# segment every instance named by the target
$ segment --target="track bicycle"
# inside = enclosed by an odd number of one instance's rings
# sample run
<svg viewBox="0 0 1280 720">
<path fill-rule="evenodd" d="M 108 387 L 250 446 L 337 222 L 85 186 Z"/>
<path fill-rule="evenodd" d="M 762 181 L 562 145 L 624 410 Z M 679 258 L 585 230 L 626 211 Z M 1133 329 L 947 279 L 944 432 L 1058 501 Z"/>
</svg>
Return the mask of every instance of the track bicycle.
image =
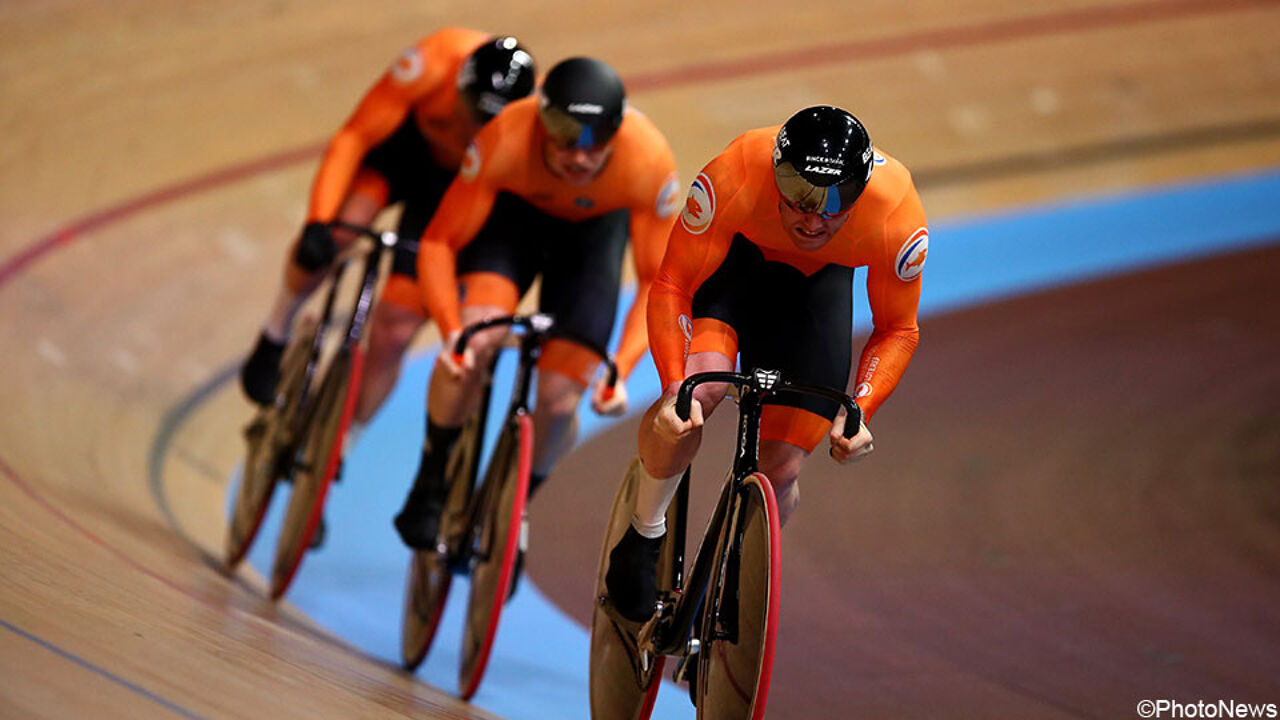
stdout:
<svg viewBox="0 0 1280 720">
<path fill-rule="evenodd" d="M 652 711 L 666 655 L 678 658 L 672 679 L 687 681 L 699 720 L 762 719 L 767 700 L 778 623 L 780 580 L 780 530 L 777 504 L 770 481 L 757 469 L 760 419 L 764 399 L 782 393 L 809 394 L 834 401 L 846 408 L 845 437 L 852 437 L 858 431 L 862 413 L 852 398 L 834 389 L 788 381 L 775 371 L 755 370 L 749 373 L 707 372 L 691 375 L 680 387 L 675 412 L 687 421 L 694 389 L 704 383 L 729 383 L 738 387 L 739 422 L 733 466 L 702 537 L 686 583 L 684 572 L 684 553 L 688 511 L 690 474 L 687 468 L 667 513 L 668 532 L 658 562 L 658 597 L 652 617 L 639 624 L 619 615 L 604 587 L 610 551 L 628 528 L 635 500 L 637 457 L 617 493 L 602 552 L 591 634 L 590 700 L 594 720 L 646 720 Z"/>
<path fill-rule="evenodd" d="M 556 329 L 552 316 L 540 314 L 494 318 L 466 327 L 457 340 L 452 352 L 460 358 L 474 334 L 497 326 L 518 329 L 518 365 L 513 396 L 482 482 L 476 483 L 488 417 L 496 356 L 487 371 L 480 408 L 467 420 L 446 464 L 447 491 L 435 547 L 414 551 L 409 568 L 402 623 L 402 664 L 411 672 L 423 661 L 433 642 L 454 574 L 469 574 L 471 580 L 459 672 L 460 696 L 468 701 L 479 688 L 493 645 L 502 609 L 513 588 L 533 455 L 533 425 L 529 410 L 532 376 L 544 342 L 552 338 L 566 338 L 596 353 L 606 365 L 608 394 L 617 382 L 617 368 L 605 349 L 582 337 Z"/>
<path fill-rule="evenodd" d="M 329 286 L 319 317 L 304 317 L 283 355 L 275 401 L 259 410 L 245 430 L 246 454 L 228 528 L 225 550 L 226 569 L 233 570 L 247 553 L 257 535 L 277 485 L 283 480 L 293 486 L 278 538 L 270 579 L 270 597 L 276 601 L 287 591 L 321 523 L 325 498 L 341 463 L 345 435 L 352 418 L 360 388 L 366 350 L 366 336 L 380 284 L 387 271 L 383 260 L 398 241 L 395 233 L 335 221 L 330 228 L 347 230 L 373 242 L 359 242 L 336 262 L 326 278 Z M 358 283 L 343 282 L 349 270 L 359 266 Z"/>
</svg>

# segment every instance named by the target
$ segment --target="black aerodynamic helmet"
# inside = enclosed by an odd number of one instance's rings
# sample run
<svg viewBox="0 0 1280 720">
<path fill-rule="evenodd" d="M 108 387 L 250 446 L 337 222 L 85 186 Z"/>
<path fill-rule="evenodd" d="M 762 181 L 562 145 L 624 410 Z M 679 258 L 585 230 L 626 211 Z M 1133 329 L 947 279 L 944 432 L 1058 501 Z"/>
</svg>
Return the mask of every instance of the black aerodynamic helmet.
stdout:
<svg viewBox="0 0 1280 720">
<path fill-rule="evenodd" d="M 613 138 L 622 122 L 626 107 L 625 89 L 616 71 L 604 62 L 591 58 L 577 57 L 562 61 L 552 68 L 541 85 L 539 106 L 542 123 L 555 142 L 565 147 L 588 148 L 604 146 Z"/>
<path fill-rule="evenodd" d="M 535 84 L 535 70 L 533 58 L 512 36 L 500 36 L 487 41 L 470 54 L 458 72 L 457 83 L 459 94 L 482 123 L 492 118 L 510 101 L 525 97 L 531 93 Z"/>
<path fill-rule="evenodd" d="M 776 138 L 773 156 L 775 179 L 778 190 L 793 207 L 804 212 L 837 215 L 847 210 L 862 192 L 869 180 L 874 161 L 874 154 L 868 134 L 862 124 L 849 112 L 832 106 L 813 106 L 797 112 L 782 126 Z"/>
</svg>

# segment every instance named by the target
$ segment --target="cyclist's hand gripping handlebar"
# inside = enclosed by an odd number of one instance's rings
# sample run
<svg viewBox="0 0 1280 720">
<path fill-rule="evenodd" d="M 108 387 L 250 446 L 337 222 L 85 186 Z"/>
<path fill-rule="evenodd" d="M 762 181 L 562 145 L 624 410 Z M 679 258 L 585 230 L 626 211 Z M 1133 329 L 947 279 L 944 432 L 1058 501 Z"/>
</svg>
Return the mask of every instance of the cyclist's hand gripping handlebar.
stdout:
<svg viewBox="0 0 1280 720">
<path fill-rule="evenodd" d="M 794 382 L 780 378 L 778 372 L 758 370 L 749 374 L 729 372 L 705 372 L 692 375 L 681 384 L 676 403 L 676 414 L 682 420 L 689 420 L 693 391 L 699 385 L 709 382 L 731 383 L 752 391 L 773 394 L 786 392 L 811 395 L 828 399 L 843 406 L 847 413 L 843 435 L 847 440 L 858 433 L 862 420 L 862 411 L 853 399 L 842 392 L 821 386 Z"/>
</svg>

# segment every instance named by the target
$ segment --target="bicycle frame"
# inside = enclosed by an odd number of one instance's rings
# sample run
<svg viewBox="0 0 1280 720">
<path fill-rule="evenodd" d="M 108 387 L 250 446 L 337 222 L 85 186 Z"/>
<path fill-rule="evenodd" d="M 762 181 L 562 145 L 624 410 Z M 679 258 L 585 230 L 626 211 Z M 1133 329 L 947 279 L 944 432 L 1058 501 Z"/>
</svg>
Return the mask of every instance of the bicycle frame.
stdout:
<svg viewBox="0 0 1280 720">
<path fill-rule="evenodd" d="M 564 338 L 584 346 L 599 356 L 606 366 L 608 386 L 613 387 L 617 380 L 617 368 L 605 349 L 575 333 L 555 329 L 554 318 L 542 312 L 527 316 L 510 316 L 487 319 L 473 324 L 464 329 L 458 338 L 452 351 L 456 357 L 461 357 L 474 334 L 497 327 L 518 328 L 522 330 L 518 347 L 519 354 L 517 376 L 512 398 L 504 422 L 509 422 L 518 415 L 529 413 L 529 396 L 533 388 L 533 373 L 545 341 L 552 338 Z M 467 514 L 467 528 L 477 528 L 487 505 L 487 492 L 471 493 Z M 476 538 L 471 547 L 471 557 L 486 557 L 492 542 L 492 537 Z"/>
<path fill-rule="evenodd" d="M 777 371 L 756 370 L 751 373 L 713 372 L 697 373 L 684 381 L 677 397 L 676 412 L 683 419 L 688 419 L 694 388 L 708 382 L 731 383 L 739 388 L 739 417 L 736 452 L 731 473 L 705 531 L 685 588 L 683 570 L 688 511 L 689 471 L 685 471 L 676 497 L 677 507 L 672 537 L 675 547 L 672 591 L 660 593 L 658 609 L 637 634 L 637 647 L 642 655 L 642 665 L 647 668 L 655 655 L 690 656 L 706 638 L 693 638 L 693 628 L 708 591 L 713 563 L 720 563 L 724 571 L 721 576 L 732 579 L 736 587 L 742 544 L 743 483 L 747 477 L 758 471 L 759 433 L 762 407 L 767 398 L 778 393 L 794 393 L 818 396 L 840 403 L 846 411 L 845 437 L 852 437 L 859 429 L 862 413 L 854 401 L 845 394 L 828 388 L 783 380 Z M 715 621 L 717 639 L 737 640 L 737 603 L 722 605 L 718 602 L 723 594 L 717 590 L 711 594 L 715 604 L 709 609 Z M 732 540 L 724 545 L 730 549 L 720 558 L 713 557 L 715 542 L 729 532 Z"/>
<path fill-rule="evenodd" d="M 367 227 L 334 221 L 330 227 L 346 230 L 373 240 L 372 248 L 363 256 L 363 267 L 359 293 L 339 351 L 352 346 L 360 341 L 375 302 L 374 293 L 378 285 L 380 263 L 385 253 L 395 246 L 398 241 L 397 235 L 391 231 L 379 232 Z M 331 282 L 327 292 L 316 334 L 310 350 L 302 393 L 298 401 L 301 411 L 294 415 L 294 426 L 290 428 L 289 439 L 294 440 L 300 436 L 300 430 L 309 426 L 313 420 L 314 410 L 311 395 L 316 385 L 314 381 L 328 328 L 333 316 L 341 278 L 352 261 L 352 253 L 347 253 L 330 272 Z"/>
</svg>

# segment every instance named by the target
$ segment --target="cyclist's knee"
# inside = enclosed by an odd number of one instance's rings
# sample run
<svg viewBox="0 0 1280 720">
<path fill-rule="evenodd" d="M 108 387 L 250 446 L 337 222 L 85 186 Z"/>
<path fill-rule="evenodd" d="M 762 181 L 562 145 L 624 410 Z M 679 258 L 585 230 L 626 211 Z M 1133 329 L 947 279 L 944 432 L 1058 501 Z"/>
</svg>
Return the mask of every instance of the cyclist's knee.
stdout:
<svg viewBox="0 0 1280 720">
<path fill-rule="evenodd" d="M 538 396 L 536 410 L 541 414 L 559 418 L 565 418 L 575 414 L 582 398 L 583 390 L 577 381 L 559 373 L 549 371 L 540 373 L 538 383 Z"/>
<path fill-rule="evenodd" d="M 773 483 L 780 493 L 785 487 L 794 485 L 799 476 L 808 453 L 804 449 L 786 442 L 765 440 L 760 443 L 758 467 Z"/>
<path fill-rule="evenodd" d="M 381 303 L 375 311 L 369 339 L 371 347 L 370 352 L 390 353 L 400 356 L 413 340 L 423 323 L 422 319 L 413 313 L 386 303 Z"/>
<path fill-rule="evenodd" d="M 290 293 L 300 296 L 308 296 L 320 283 L 325 275 L 322 270 L 310 271 L 303 268 L 293 261 L 294 251 L 290 250 L 290 259 L 286 266 L 284 277 L 284 284 Z"/>
<path fill-rule="evenodd" d="M 774 483 L 775 494 L 779 512 L 779 521 L 783 526 L 798 507 L 800 494 L 798 479 L 793 479 L 780 487 L 777 483 Z"/>
<path fill-rule="evenodd" d="M 507 327 L 495 327 L 478 332 L 470 336 L 467 346 L 476 357 L 476 368 L 486 368 L 510 332 Z M 464 306 L 461 310 L 461 324 L 466 327 L 487 319 L 505 316 L 511 314 L 505 308 L 485 305 L 486 306 Z"/>
<path fill-rule="evenodd" d="M 734 360 L 718 352 L 710 351 L 692 353 L 686 362 L 686 375 L 692 375 L 700 372 L 715 371 L 732 371 L 734 367 Z M 727 393 L 730 385 L 722 383 L 705 383 L 695 388 L 693 397 L 701 404 L 704 417 L 709 417 Z"/>
<path fill-rule="evenodd" d="M 704 418 L 709 418 L 726 395 L 729 385 L 720 383 L 707 383 L 694 388 L 693 398 L 698 401 L 701 406 Z"/>
</svg>

